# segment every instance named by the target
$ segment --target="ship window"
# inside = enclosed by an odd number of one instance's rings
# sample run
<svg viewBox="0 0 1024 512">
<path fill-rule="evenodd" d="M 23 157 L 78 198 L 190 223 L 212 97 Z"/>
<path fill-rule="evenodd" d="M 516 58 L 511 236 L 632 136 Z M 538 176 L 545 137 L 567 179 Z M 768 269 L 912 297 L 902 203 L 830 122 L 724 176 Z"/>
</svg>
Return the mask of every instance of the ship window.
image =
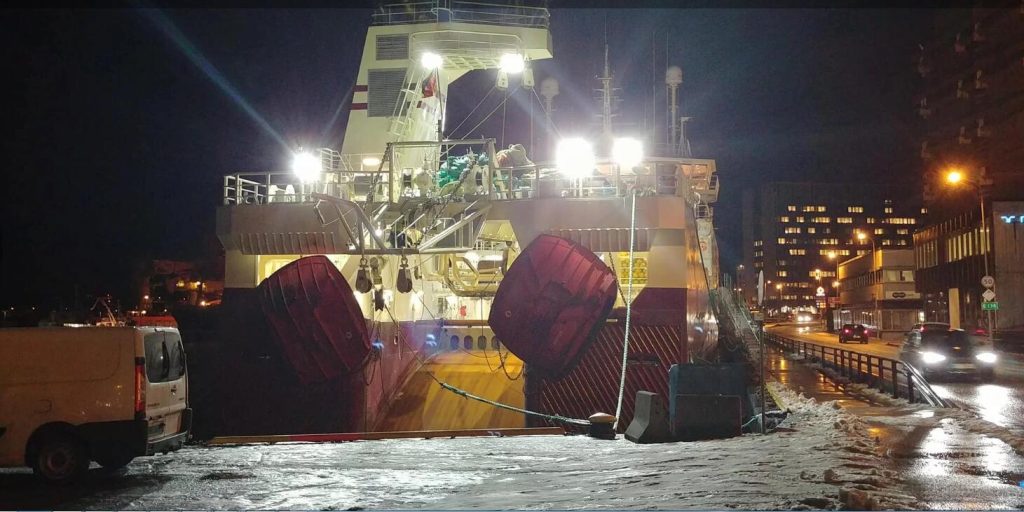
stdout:
<svg viewBox="0 0 1024 512">
<path fill-rule="evenodd" d="M 492 336 L 491 339 L 491 345 L 492 349 L 498 350 L 502 347 L 501 346 L 500 342 L 496 336 Z"/>
<path fill-rule="evenodd" d="M 368 71 L 368 94 L 367 117 L 388 117 L 393 115 L 402 88 L 404 84 L 406 72 L 406 68 L 398 68 L 394 69 L 372 69 Z"/>
<path fill-rule="evenodd" d="M 375 43 L 376 47 L 376 60 L 404 60 L 409 58 L 408 34 L 385 34 L 383 35 L 377 35 Z"/>
<path fill-rule="evenodd" d="M 473 340 L 472 336 L 468 335 L 466 335 L 463 340 L 463 347 L 467 350 L 471 350 L 473 347 Z"/>
<path fill-rule="evenodd" d="M 456 335 L 452 335 L 450 339 L 450 346 L 451 350 L 457 350 L 459 347 L 459 337 Z"/>
<path fill-rule="evenodd" d="M 487 347 L 487 337 L 482 335 L 477 337 L 477 348 L 481 350 L 485 350 Z"/>
</svg>

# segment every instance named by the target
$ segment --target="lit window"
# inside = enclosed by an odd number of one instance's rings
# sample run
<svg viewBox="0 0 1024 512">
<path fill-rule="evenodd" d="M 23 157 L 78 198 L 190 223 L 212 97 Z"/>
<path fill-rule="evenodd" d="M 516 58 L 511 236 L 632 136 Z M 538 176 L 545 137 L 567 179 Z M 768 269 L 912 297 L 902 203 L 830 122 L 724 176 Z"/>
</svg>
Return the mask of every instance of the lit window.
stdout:
<svg viewBox="0 0 1024 512">
<path fill-rule="evenodd" d="M 777 272 L 777 276 L 780 277 L 787 277 L 787 271 L 781 270 Z"/>
<path fill-rule="evenodd" d="M 863 207 L 861 206 L 852 206 L 848 207 L 848 213 L 863 213 Z"/>
<path fill-rule="evenodd" d="M 891 207 L 885 207 L 884 209 L 884 213 L 890 214 L 893 213 L 893 208 Z"/>
<path fill-rule="evenodd" d="M 821 213 L 826 212 L 826 207 L 824 206 L 817 206 L 817 212 Z"/>
<path fill-rule="evenodd" d="M 799 227 L 786 227 L 785 229 L 785 233 L 789 234 L 793 234 L 793 233 L 797 234 L 801 233 L 801 228 Z"/>
<path fill-rule="evenodd" d="M 921 208 L 920 213 L 923 214 L 927 214 L 928 212 L 928 208 Z"/>
<path fill-rule="evenodd" d="M 806 253 L 806 249 L 790 249 L 789 252 L 790 255 L 805 255 Z"/>
<path fill-rule="evenodd" d="M 876 221 L 877 220 L 873 217 L 868 217 L 865 221 L 869 224 L 874 224 Z"/>
<path fill-rule="evenodd" d="M 884 202 L 885 205 L 892 205 L 893 203 L 894 202 L 890 199 L 885 199 Z"/>
<path fill-rule="evenodd" d="M 796 206 L 792 205 L 788 205 L 790 206 L 787 206 L 787 211 L 792 212 L 796 212 L 797 210 Z"/>
<path fill-rule="evenodd" d="M 763 245 L 763 241 L 762 240 L 758 240 L 754 241 L 754 247 L 759 247 Z"/>
<path fill-rule="evenodd" d="M 892 245 L 892 241 L 888 239 L 885 239 L 881 241 L 883 246 L 888 246 Z"/>
<path fill-rule="evenodd" d="M 807 229 L 807 233 L 810 234 L 815 234 L 816 232 L 816 228 L 814 227 L 808 227 Z"/>
<path fill-rule="evenodd" d="M 783 245 L 787 243 L 787 242 L 786 238 L 781 238 L 781 237 L 777 239 L 777 243 L 780 245 Z"/>
<path fill-rule="evenodd" d="M 851 224 L 853 221 L 852 217 L 838 217 L 836 220 L 837 223 L 844 224 Z"/>
<path fill-rule="evenodd" d="M 814 212 L 816 211 L 816 207 L 814 206 L 804 206 L 802 209 L 803 212 Z"/>
<path fill-rule="evenodd" d="M 812 222 L 817 223 L 827 223 L 831 222 L 831 218 L 829 217 L 814 217 L 813 219 L 812 217 Z"/>
<path fill-rule="evenodd" d="M 788 223 L 790 220 L 791 219 L 787 216 L 780 216 L 779 218 L 779 222 L 786 223 Z"/>
<path fill-rule="evenodd" d="M 880 235 L 884 234 L 885 230 L 881 228 L 877 228 L 872 232 L 876 235 Z"/>
<path fill-rule="evenodd" d="M 805 221 L 805 217 L 801 216 L 797 216 L 796 218 L 796 222 L 799 223 L 804 223 Z"/>
<path fill-rule="evenodd" d="M 897 235 L 898 234 L 905 235 L 909 234 L 909 229 L 905 228 L 900 228 L 896 230 Z"/>
</svg>

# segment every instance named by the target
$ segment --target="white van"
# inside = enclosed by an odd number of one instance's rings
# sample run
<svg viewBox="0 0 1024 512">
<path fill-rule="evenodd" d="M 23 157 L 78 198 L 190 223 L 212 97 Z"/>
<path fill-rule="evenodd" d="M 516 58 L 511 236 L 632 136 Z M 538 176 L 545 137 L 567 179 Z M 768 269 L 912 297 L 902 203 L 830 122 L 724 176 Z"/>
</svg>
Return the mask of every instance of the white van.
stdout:
<svg viewBox="0 0 1024 512">
<path fill-rule="evenodd" d="M 38 476 L 53 482 L 67 482 L 82 476 L 93 460 L 108 469 L 126 466 L 134 457 L 179 449 L 186 440 L 191 427 L 185 355 L 178 330 L 171 328 L 147 327 L 56 327 L 0 329 L 0 467 L 30 466 Z"/>
</svg>

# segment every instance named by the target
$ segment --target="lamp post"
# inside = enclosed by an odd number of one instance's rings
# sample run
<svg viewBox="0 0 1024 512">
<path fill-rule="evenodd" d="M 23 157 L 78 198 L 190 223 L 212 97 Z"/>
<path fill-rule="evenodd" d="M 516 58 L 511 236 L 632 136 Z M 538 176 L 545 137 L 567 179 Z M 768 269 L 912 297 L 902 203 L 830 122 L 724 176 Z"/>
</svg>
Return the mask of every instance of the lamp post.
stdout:
<svg viewBox="0 0 1024 512">
<path fill-rule="evenodd" d="M 781 293 L 783 286 L 782 284 L 776 284 L 776 286 L 775 287 L 778 293 L 779 309 L 779 313 L 781 313 L 782 303 L 782 293 Z"/>
<path fill-rule="evenodd" d="M 964 172 L 956 168 L 950 168 L 945 175 L 945 181 L 952 186 L 956 186 L 962 183 L 973 187 L 977 192 L 980 206 L 981 224 L 981 247 L 979 248 L 983 259 L 984 275 L 989 276 L 988 256 L 990 249 L 990 238 L 988 233 L 986 213 L 985 212 L 985 185 L 991 185 L 991 180 L 984 179 L 984 172 L 979 180 L 970 180 L 965 177 Z M 986 310 L 988 338 L 990 346 L 993 342 L 992 310 Z"/>
</svg>

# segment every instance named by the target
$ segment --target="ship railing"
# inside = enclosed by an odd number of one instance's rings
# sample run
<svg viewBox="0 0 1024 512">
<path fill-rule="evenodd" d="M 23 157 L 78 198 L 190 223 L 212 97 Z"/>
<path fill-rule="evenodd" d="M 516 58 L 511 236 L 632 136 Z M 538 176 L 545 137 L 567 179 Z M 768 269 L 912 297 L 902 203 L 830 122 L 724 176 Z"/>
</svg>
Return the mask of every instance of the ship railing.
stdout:
<svg viewBox="0 0 1024 512">
<path fill-rule="evenodd" d="M 538 7 L 505 5 L 481 2 L 441 0 L 431 1 L 387 4 L 380 7 L 372 14 L 372 25 L 387 25 L 453 22 L 538 28 L 548 28 L 550 15 L 546 8 Z"/>
</svg>

